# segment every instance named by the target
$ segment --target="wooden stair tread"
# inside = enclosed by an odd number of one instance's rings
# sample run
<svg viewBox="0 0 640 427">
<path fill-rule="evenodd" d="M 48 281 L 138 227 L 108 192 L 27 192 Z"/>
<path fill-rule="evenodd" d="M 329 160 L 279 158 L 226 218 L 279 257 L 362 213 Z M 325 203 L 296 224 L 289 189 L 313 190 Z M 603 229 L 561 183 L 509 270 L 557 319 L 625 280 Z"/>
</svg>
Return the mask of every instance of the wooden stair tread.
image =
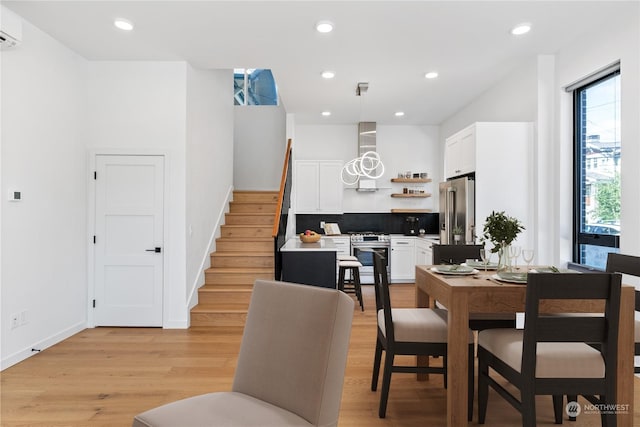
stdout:
<svg viewBox="0 0 640 427">
<path fill-rule="evenodd" d="M 192 308 L 191 312 L 195 314 L 204 313 L 247 313 L 248 309 L 218 309 L 215 305 L 209 304 L 199 304 Z"/>
<path fill-rule="evenodd" d="M 273 213 L 255 212 L 257 213 L 245 212 L 227 212 L 226 215 L 243 216 L 269 216 L 273 217 L 274 215 Z"/>
<path fill-rule="evenodd" d="M 234 190 L 234 193 L 251 194 L 255 193 L 256 194 L 279 194 L 279 190 Z"/>
<path fill-rule="evenodd" d="M 244 252 L 236 251 L 225 251 L 223 252 L 212 252 L 211 255 L 226 257 L 273 257 L 273 252 L 261 251 Z"/>
<path fill-rule="evenodd" d="M 205 270 L 207 272 L 232 273 L 250 273 L 273 272 L 273 268 L 269 267 L 211 267 Z"/>
<path fill-rule="evenodd" d="M 229 202 L 231 203 L 238 204 L 256 204 L 273 205 L 277 204 L 277 201 L 263 201 L 257 200 L 259 201 L 249 200 L 233 200 Z"/>
<path fill-rule="evenodd" d="M 279 191 L 235 190 L 233 200 L 229 202 L 229 212 L 225 213 L 225 224 L 220 227 L 221 236 L 216 239 L 216 251 L 210 253 L 211 267 L 205 270 L 205 284 L 198 289 L 199 303 L 191 309 L 191 326 L 241 326 L 245 324 L 248 307 L 253 290 L 253 284 L 258 278 L 273 279 L 275 262 L 273 250 L 274 239 L 271 235 Z"/>
<path fill-rule="evenodd" d="M 242 285 L 231 286 L 227 286 L 210 284 L 206 284 L 198 289 L 199 292 L 216 293 L 227 293 L 231 292 L 236 293 L 250 293 L 254 290 L 252 285 L 246 285 L 246 287 L 242 287 Z"/>
</svg>

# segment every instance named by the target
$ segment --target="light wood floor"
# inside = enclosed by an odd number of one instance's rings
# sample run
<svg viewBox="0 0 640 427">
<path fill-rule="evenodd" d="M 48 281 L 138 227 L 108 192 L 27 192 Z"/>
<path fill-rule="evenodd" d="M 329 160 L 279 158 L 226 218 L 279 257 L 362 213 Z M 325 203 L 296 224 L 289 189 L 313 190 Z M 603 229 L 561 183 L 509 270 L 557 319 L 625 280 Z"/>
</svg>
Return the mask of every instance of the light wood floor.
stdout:
<svg viewBox="0 0 640 427">
<path fill-rule="evenodd" d="M 187 330 L 172 330 L 129 328 L 99 328 L 86 330 L 1 373 L 1 426 L 129 426 L 135 414 L 170 401 L 198 394 L 230 390 L 242 331 L 237 327 L 200 327 Z M 393 374 L 386 420 L 377 418 L 379 393 L 369 391 L 376 329 L 374 314 L 373 287 L 364 285 L 365 313 L 356 306 L 339 426 L 343 427 L 354 426 L 443 426 L 446 407 L 446 396 L 441 376 L 432 376 L 428 382 L 417 382 L 412 374 Z M 520 426 L 519 414 L 491 390 L 486 426 Z M 413 306 L 413 285 L 392 285 L 393 306 Z M 552 407 L 550 397 L 542 396 L 538 402 L 538 425 L 553 425 Z M 600 426 L 599 416 L 582 414 L 575 423 L 564 422 L 569 426 Z M 640 408 L 640 379 L 635 378 L 635 407 Z M 640 414 L 637 408 L 633 425 L 640 425 Z M 471 425 L 477 424 L 477 413 Z"/>
</svg>

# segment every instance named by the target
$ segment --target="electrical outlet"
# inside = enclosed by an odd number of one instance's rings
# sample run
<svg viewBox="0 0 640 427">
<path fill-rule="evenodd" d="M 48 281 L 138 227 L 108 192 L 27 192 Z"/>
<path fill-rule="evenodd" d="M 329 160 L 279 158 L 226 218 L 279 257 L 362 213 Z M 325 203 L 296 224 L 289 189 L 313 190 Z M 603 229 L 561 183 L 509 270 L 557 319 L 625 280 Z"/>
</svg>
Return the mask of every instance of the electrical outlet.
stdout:
<svg viewBox="0 0 640 427">
<path fill-rule="evenodd" d="M 324 229 L 325 225 L 325 221 L 320 221 L 320 228 L 323 229 Z"/>
<path fill-rule="evenodd" d="M 17 314 L 12 314 L 10 320 L 10 325 L 11 329 L 13 329 L 17 328 L 20 324 L 19 323 L 19 315 Z"/>
</svg>

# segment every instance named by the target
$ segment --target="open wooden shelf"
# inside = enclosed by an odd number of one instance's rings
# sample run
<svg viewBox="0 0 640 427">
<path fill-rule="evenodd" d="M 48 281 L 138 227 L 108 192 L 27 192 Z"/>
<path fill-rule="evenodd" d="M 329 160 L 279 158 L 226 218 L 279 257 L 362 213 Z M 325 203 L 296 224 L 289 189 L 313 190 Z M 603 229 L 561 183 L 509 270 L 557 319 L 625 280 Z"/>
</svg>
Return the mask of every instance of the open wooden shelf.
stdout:
<svg viewBox="0 0 640 427">
<path fill-rule="evenodd" d="M 391 209 L 391 213 L 430 213 L 433 211 L 430 209 Z"/>
<path fill-rule="evenodd" d="M 392 177 L 391 182 L 400 183 L 427 183 L 432 181 L 431 179 L 427 178 L 393 178 Z"/>
<path fill-rule="evenodd" d="M 417 193 L 412 194 L 406 193 L 394 193 L 390 195 L 392 196 L 390 197 L 401 198 L 426 198 L 431 196 L 431 194 L 427 193 Z"/>
</svg>

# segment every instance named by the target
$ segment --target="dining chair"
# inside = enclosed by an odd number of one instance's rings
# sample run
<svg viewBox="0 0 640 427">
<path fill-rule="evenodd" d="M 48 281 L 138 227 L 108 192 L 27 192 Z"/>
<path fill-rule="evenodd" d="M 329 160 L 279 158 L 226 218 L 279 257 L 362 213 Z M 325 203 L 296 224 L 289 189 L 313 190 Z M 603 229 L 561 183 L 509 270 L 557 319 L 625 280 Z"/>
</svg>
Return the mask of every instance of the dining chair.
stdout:
<svg viewBox="0 0 640 427">
<path fill-rule="evenodd" d="M 372 392 L 377 390 L 378 380 L 383 350 L 386 351 L 379 408 L 379 418 L 385 418 L 392 373 L 434 373 L 443 374 L 445 387 L 447 386 L 447 312 L 441 309 L 421 308 L 391 308 L 389 286 L 386 265 L 386 258 L 378 252 L 374 252 L 374 276 L 377 322 L 377 337 L 371 387 Z M 432 356 L 443 358 L 442 367 L 428 366 L 403 366 L 394 365 L 394 358 L 398 355 Z M 473 334 L 469 330 L 469 368 L 469 375 L 468 414 L 471 422 L 473 411 L 474 385 L 474 369 Z"/>
<path fill-rule="evenodd" d="M 478 401 L 479 423 L 484 425 L 490 386 L 522 414 L 522 426 L 529 427 L 536 425 L 535 395 L 552 395 L 556 423 L 562 423 L 562 395 L 572 396 L 583 395 L 591 404 L 616 404 L 617 347 L 621 289 L 621 275 L 606 273 L 581 274 L 577 273 L 533 273 L 528 275 L 525 308 L 525 330 L 507 329 L 484 330 L 479 333 L 478 346 L 479 369 L 478 380 Z M 586 300 L 605 300 L 603 311 L 597 314 L 547 315 L 539 313 L 541 300 Z M 489 367 L 520 391 L 520 400 L 489 375 Z M 616 415 L 604 411 L 601 416 L 603 426 L 616 426 Z M 597 349 L 590 344 L 598 344 Z"/>
<path fill-rule="evenodd" d="M 433 264 L 458 264 L 463 263 L 468 259 L 481 260 L 480 251 L 484 245 L 466 245 L 444 244 L 432 244 L 433 256 Z"/>
<path fill-rule="evenodd" d="M 432 246 L 433 252 L 433 264 L 459 264 L 463 263 L 468 259 L 472 259 L 476 260 L 481 259 L 480 252 L 484 245 L 451 245 L 435 244 Z M 515 313 L 470 313 L 469 324 L 470 329 L 478 331 L 486 329 L 503 328 L 514 328 L 516 323 L 515 317 Z M 437 308 L 445 308 L 437 303 Z"/>
<path fill-rule="evenodd" d="M 254 285 L 231 391 L 205 394 L 170 403 L 136 415 L 132 427 L 146 427 L 255 426 L 337 426 L 354 308 L 353 298 L 338 290 L 312 286 L 265 280 L 257 280 Z"/>
<path fill-rule="evenodd" d="M 615 253 L 609 253 L 607 259 L 606 271 L 612 273 L 622 273 L 640 278 L 640 257 Z M 635 356 L 640 356 L 640 290 L 635 290 L 635 326 L 634 330 L 635 350 Z M 640 373 L 640 366 L 634 366 L 634 373 Z"/>
</svg>

